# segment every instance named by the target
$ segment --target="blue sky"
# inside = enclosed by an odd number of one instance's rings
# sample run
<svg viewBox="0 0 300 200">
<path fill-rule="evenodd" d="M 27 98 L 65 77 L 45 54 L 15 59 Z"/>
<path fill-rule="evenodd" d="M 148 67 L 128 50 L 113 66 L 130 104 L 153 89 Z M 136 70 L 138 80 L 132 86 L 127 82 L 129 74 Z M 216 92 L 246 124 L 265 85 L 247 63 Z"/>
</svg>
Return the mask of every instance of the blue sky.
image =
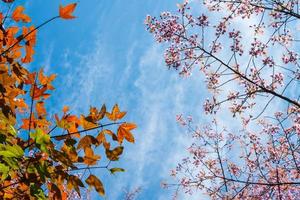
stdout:
<svg viewBox="0 0 300 200">
<path fill-rule="evenodd" d="M 90 0 L 88 1 L 80 1 L 75 13 L 77 19 L 68 21 L 58 20 L 41 29 L 38 34 L 38 44 L 36 48 L 35 62 L 29 67 L 33 69 L 43 67 L 47 73 L 54 73 L 59 74 L 54 84 L 56 88 L 48 105 L 52 112 L 56 112 L 61 109 L 63 105 L 68 105 L 76 113 L 87 112 L 90 105 L 101 106 L 104 102 L 110 108 L 117 102 L 121 109 L 128 111 L 126 120 L 137 123 L 138 129 L 134 132 L 136 143 L 126 145 L 124 154 L 117 166 L 125 168 L 126 172 L 113 176 L 104 171 L 97 171 L 96 174 L 101 177 L 104 183 L 108 200 L 122 199 L 124 189 L 129 190 L 141 185 L 142 190 L 137 199 L 172 199 L 172 190 L 165 190 L 160 187 L 161 181 L 169 179 L 169 172 L 186 154 L 186 148 L 190 142 L 184 130 L 176 125 L 175 116 L 180 113 L 192 114 L 194 118 L 200 119 L 202 111 L 202 102 L 206 96 L 202 77 L 194 76 L 188 79 L 180 78 L 176 72 L 168 70 L 163 61 L 163 47 L 156 44 L 151 35 L 146 31 L 143 23 L 146 15 L 157 15 L 162 11 L 176 9 L 177 0 L 132 0 L 128 1 L 120 0 Z M 32 16 L 34 24 L 38 24 L 57 14 L 59 4 L 67 4 L 73 1 L 34 0 L 25 2 L 28 13 Z"/>
<path fill-rule="evenodd" d="M 35 58 L 35 62 L 29 67 L 35 69 L 43 67 L 47 73 L 56 73 L 58 76 L 54 84 L 56 88 L 48 105 L 52 112 L 59 112 L 64 105 L 69 105 L 73 113 L 86 113 L 90 105 L 100 107 L 104 102 L 109 109 L 117 102 L 121 109 L 128 111 L 126 121 L 135 122 L 139 127 L 134 133 L 136 140 L 135 144 L 125 144 L 125 152 L 120 161 L 113 166 L 126 168 L 126 173 L 120 173 L 114 176 L 103 170 L 95 171 L 104 183 L 106 191 L 106 199 L 113 200 L 123 199 L 124 190 L 131 190 L 141 186 L 142 190 L 137 199 L 172 199 L 173 190 L 161 189 L 160 182 L 167 180 L 173 181 L 169 176 L 169 172 L 187 155 L 186 149 L 192 142 L 186 131 L 178 126 L 175 119 L 176 114 L 192 115 L 196 122 L 202 122 L 209 121 L 208 116 L 203 114 L 202 103 L 209 95 L 206 90 L 203 76 L 195 69 L 192 76 L 188 79 L 179 77 L 177 72 L 167 69 L 163 60 L 163 54 L 164 46 L 155 42 L 151 34 L 146 31 L 143 23 L 146 15 L 158 16 L 162 11 L 175 11 L 178 0 L 91 0 L 79 2 L 75 14 L 77 18 L 73 20 L 56 20 L 39 31 Z M 19 0 L 19 3 L 24 3 L 35 24 L 39 24 L 57 14 L 59 5 L 71 3 L 73 1 L 34 0 L 29 1 Z M 227 117 L 233 115 L 226 112 L 218 113 L 219 123 L 229 125 L 231 129 L 238 130 L 236 119 Z M 237 20 L 235 25 L 247 29 L 248 21 Z M 179 198 L 191 200 L 200 197 L 187 195 Z M 103 199 L 92 193 L 94 199 Z M 200 8 L 194 7 L 198 11 L 204 11 Z M 247 37 L 253 37 L 247 31 Z"/>
</svg>

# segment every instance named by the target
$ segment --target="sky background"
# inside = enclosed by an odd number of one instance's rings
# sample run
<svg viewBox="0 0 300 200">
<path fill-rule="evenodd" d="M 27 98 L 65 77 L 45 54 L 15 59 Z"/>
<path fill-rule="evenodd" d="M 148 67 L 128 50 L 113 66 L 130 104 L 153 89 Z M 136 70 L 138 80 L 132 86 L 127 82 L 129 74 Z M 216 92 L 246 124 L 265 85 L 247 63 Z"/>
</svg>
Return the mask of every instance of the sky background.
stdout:
<svg viewBox="0 0 300 200">
<path fill-rule="evenodd" d="M 74 114 L 87 113 L 91 105 L 100 107 L 105 103 L 109 109 L 118 102 L 120 109 L 129 112 L 124 120 L 136 123 L 139 127 L 134 132 L 136 143 L 132 144 L 125 143 L 125 151 L 119 162 L 112 166 L 123 167 L 127 172 L 113 175 L 104 170 L 93 171 L 104 182 L 107 200 L 113 200 L 124 199 L 124 190 L 133 190 L 137 187 L 141 187 L 141 192 L 137 199 L 156 199 L 161 200 L 172 199 L 173 190 L 161 189 L 161 181 L 172 180 L 169 176 L 170 172 L 187 154 L 186 150 L 192 142 L 185 129 L 181 128 L 176 122 L 176 114 L 192 115 L 195 122 L 205 123 L 209 121 L 202 108 L 203 100 L 210 96 L 205 87 L 204 78 L 197 70 L 193 70 L 193 75 L 188 78 L 179 77 L 178 72 L 168 69 L 163 60 L 164 45 L 156 43 L 151 34 L 146 31 L 144 20 L 147 14 L 157 16 L 163 11 L 173 11 L 177 9 L 176 4 L 182 0 L 91 0 L 87 1 L 79 1 L 74 15 L 78 17 L 73 20 L 56 20 L 39 31 L 36 49 L 35 60 L 29 67 L 33 70 L 43 67 L 47 74 L 54 73 L 58 75 L 53 85 L 57 88 L 52 94 L 48 107 L 53 114 L 59 112 L 64 105 L 68 105 Z M 17 4 L 24 4 L 28 14 L 32 16 L 33 24 L 37 25 L 58 14 L 58 8 L 60 4 L 65 5 L 74 1 L 48 0 L 16 0 Z M 254 17 L 248 20 L 242 20 L 236 19 L 233 26 L 243 31 L 246 38 L 252 38 L 254 33 L 249 30 L 249 24 L 260 21 Z M 229 125 L 232 130 L 238 130 L 239 123 L 226 112 L 218 113 L 218 123 Z M 204 199 L 196 195 L 192 196 L 186 195 L 179 198 L 185 200 Z M 198 12 L 204 11 L 195 0 L 192 8 Z M 270 53 L 279 58 L 282 52 L 276 49 Z M 260 111 L 265 104 L 261 103 L 252 112 Z M 92 191 L 92 199 L 102 199 L 96 193 Z M 223 15 L 212 15 L 213 22 Z M 236 85 L 230 84 L 226 89 L 234 89 Z M 245 40 L 245 46 L 249 46 L 251 40 Z M 221 56 L 226 57 L 226 49 Z M 273 103 L 277 109 L 281 105 Z M 101 161 L 98 165 L 106 165 Z M 260 39 L 267 40 L 268 36 Z M 210 38 L 208 32 L 206 38 Z"/>
<path fill-rule="evenodd" d="M 151 34 L 147 32 L 143 23 L 147 14 L 155 16 L 166 10 L 175 11 L 178 0 L 132 0 L 128 1 L 120 0 L 91 0 L 78 2 L 75 14 L 77 18 L 73 20 L 56 20 L 39 31 L 35 57 L 35 62 L 29 67 L 34 70 L 44 66 L 45 73 L 54 73 L 58 75 L 54 84 L 56 88 L 48 105 L 52 112 L 59 112 L 64 105 L 69 105 L 73 113 L 87 113 L 90 105 L 100 107 L 104 102 L 109 109 L 117 102 L 120 108 L 127 111 L 126 121 L 133 121 L 139 126 L 135 132 L 136 144 L 125 144 L 125 152 L 117 166 L 125 168 L 127 172 L 111 175 L 105 170 L 96 171 L 96 175 L 101 177 L 104 183 L 108 200 L 123 199 L 125 190 L 131 190 L 141 185 L 142 190 L 137 199 L 171 199 L 173 190 L 162 189 L 160 183 L 165 180 L 170 180 L 169 175 L 170 170 L 187 155 L 186 149 L 191 142 L 184 129 L 180 128 L 176 122 L 176 114 L 193 115 L 194 119 L 200 120 L 203 115 L 202 104 L 207 95 L 201 75 L 196 71 L 192 77 L 187 79 L 179 77 L 177 72 L 167 69 L 163 61 L 163 46 L 156 44 Z M 43 0 L 25 1 L 19 0 L 20 4 L 25 4 L 27 12 L 32 18 L 34 24 L 39 24 L 56 15 L 60 4 L 65 5 L 73 1 Z M 92 192 L 93 199 L 102 199 Z M 182 199 L 192 199 L 189 197 L 182 197 Z"/>
</svg>

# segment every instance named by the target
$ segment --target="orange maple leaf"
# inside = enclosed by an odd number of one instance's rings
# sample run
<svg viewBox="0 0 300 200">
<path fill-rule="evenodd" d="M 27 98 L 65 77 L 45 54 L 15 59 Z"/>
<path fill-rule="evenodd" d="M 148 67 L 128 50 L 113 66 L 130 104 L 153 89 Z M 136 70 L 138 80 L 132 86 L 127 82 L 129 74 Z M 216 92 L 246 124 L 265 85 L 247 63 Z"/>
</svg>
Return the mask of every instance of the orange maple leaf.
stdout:
<svg viewBox="0 0 300 200">
<path fill-rule="evenodd" d="M 36 103 L 36 110 L 38 117 L 43 117 L 47 114 L 44 103 L 43 101 L 40 101 Z"/>
<path fill-rule="evenodd" d="M 117 136 L 119 143 L 122 143 L 124 139 L 124 138 L 129 142 L 134 143 L 134 138 L 131 132 L 129 132 L 137 127 L 136 124 L 132 123 L 124 123 L 120 125 L 118 129 Z"/>
<path fill-rule="evenodd" d="M 94 154 L 94 151 L 90 148 L 85 148 L 84 150 L 85 154 L 84 159 L 84 163 L 87 165 L 93 165 L 97 164 L 97 161 L 101 159 L 101 156 Z"/>
<path fill-rule="evenodd" d="M 7 41 L 6 45 L 9 46 L 10 46 L 15 43 L 16 39 L 15 36 L 19 30 L 19 28 L 14 26 L 13 27 L 9 27 L 6 32 L 6 43 Z"/>
<path fill-rule="evenodd" d="M 24 63 L 28 63 L 32 62 L 33 58 L 33 55 L 35 51 L 34 50 L 32 46 L 26 45 L 25 46 L 25 51 L 26 53 L 25 57 L 20 60 Z"/>
<path fill-rule="evenodd" d="M 69 110 L 69 107 L 68 106 L 64 106 L 62 110 L 65 115 Z"/>
<path fill-rule="evenodd" d="M 34 46 L 36 44 L 36 40 L 37 30 L 36 31 L 34 26 L 30 26 L 32 27 L 27 28 L 29 27 L 23 27 L 23 35 L 24 39 L 28 44 L 30 46 Z"/>
<path fill-rule="evenodd" d="M 41 85 L 42 83 L 42 85 L 47 87 L 47 90 L 54 90 L 54 88 L 51 84 L 54 79 L 56 78 L 56 74 L 52 74 L 49 76 L 45 76 L 44 74 L 43 69 L 42 67 L 38 74 L 38 78 L 40 82 Z"/>
<path fill-rule="evenodd" d="M 23 123 L 21 127 L 19 127 L 25 130 L 29 130 L 29 126 L 31 128 L 35 128 L 36 124 L 36 120 L 33 115 L 31 118 L 31 120 L 27 118 L 23 119 L 22 118 Z"/>
<path fill-rule="evenodd" d="M 117 104 L 115 104 L 115 106 L 113 108 L 111 113 L 108 113 L 107 111 L 106 115 L 110 120 L 115 121 L 124 117 L 126 113 L 127 112 L 120 112 L 119 108 Z"/>
<path fill-rule="evenodd" d="M 24 82 L 26 84 L 28 84 L 33 85 L 35 82 L 36 76 L 36 72 L 34 72 L 29 74 L 28 73 L 27 78 Z"/>
<path fill-rule="evenodd" d="M 28 108 L 28 106 L 25 102 L 24 99 L 16 99 L 15 101 L 15 105 L 18 109 L 20 113 L 24 113 Z"/>
<path fill-rule="evenodd" d="M 80 121 L 77 117 L 78 116 L 72 115 L 64 115 L 60 120 L 57 114 L 54 115 L 54 116 L 56 120 L 56 125 L 61 128 L 68 130 L 69 133 L 72 133 L 72 136 L 75 137 L 80 137 L 80 134 L 75 132 L 78 132 L 78 125 Z"/>
<path fill-rule="evenodd" d="M 71 3 L 73 4 L 69 4 L 65 6 L 60 6 L 59 9 L 59 16 L 64 19 L 72 19 L 76 17 L 72 15 L 77 5 L 77 3 Z"/>
<path fill-rule="evenodd" d="M 20 20 L 24 22 L 30 22 L 31 20 L 29 16 L 23 13 L 24 9 L 24 7 L 22 6 L 18 6 L 14 11 L 12 14 L 12 19 L 16 21 L 17 22 L 21 21 Z"/>
</svg>

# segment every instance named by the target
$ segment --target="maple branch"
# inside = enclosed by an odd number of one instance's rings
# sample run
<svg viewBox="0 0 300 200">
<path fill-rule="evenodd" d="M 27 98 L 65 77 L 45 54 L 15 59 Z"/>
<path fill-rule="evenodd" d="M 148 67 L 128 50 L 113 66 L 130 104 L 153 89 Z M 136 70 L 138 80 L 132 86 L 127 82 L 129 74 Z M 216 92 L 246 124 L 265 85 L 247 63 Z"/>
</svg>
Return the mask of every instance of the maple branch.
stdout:
<svg viewBox="0 0 300 200">
<path fill-rule="evenodd" d="M 9 4 L 8 9 L 3 20 L 2 24 L 3 26 L 5 22 L 8 17 L 8 15 L 10 11 L 13 4 Z"/>
<path fill-rule="evenodd" d="M 36 75 L 33 86 L 32 92 L 31 103 L 30 108 L 29 123 L 28 139 L 28 144 L 29 146 L 30 139 L 31 123 L 33 111 L 34 98 L 35 92 L 36 83 L 38 75 L 37 73 Z"/>
<path fill-rule="evenodd" d="M 26 34 L 20 38 L 13 44 L 1 53 L 0 56 L 2 56 L 7 53 L 14 47 L 20 43 L 22 41 L 28 36 L 35 31 L 39 29 L 50 22 L 60 17 L 58 16 L 53 17 L 51 18 L 39 25 L 37 27 L 30 31 Z"/>
<path fill-rule="evenodd" d="M 80 168 L 68 170 L 66 170 L 63 172 L 74 171 L 89 169 L 97 169 L 104 168 L 108 169 L 108 167 L 110 163 L 110 161 L 106 166 L 90 167 Z M 15 182 L 5 186 L 0 187 L 0 191 L 1 191 L 9 187 L 19 184 L 24 182 L 24 180 L 20 180 L 20 181 Z M 26 180 L 31 180 L 36 179 L 41 177 L 39 176 L 35 176 L 37 177 L 32 177 Z M 52 172 L 54 173 L 50 173 L 50 174 L 54 174 L 58 172 Z"/>
<path fill-rule="evenodd" d="M 52 132 L 59 126 L 55 125 L 47 134 L 48 135 L 52 133 L 50 132 Z"/>
<path fill-rule="evenodd" d="M 15 182 L 5 186 L 1 187 L 0 186 L 0 191 L 2 191 L 2 190 L 11 186 L 13 186 L 17 184 L 21 183 L 21 181 L 17 182 Z"/>
<path fill-rule="evenodd" d="M 49 137 L 52 139 L 53 138 L 57 138 L 64 137 L 80 133 L 86 132 L 92 130 L 93 130 L 104 127 L 108 126 L 122 124 L 126 122 L 112 122 L 114 123 L 110 123 L 101 125 L 91 128 L 87 129 L 74 132 L 73 132 L 66 134 L 58 135 Z M 33 143 L 29 144 L 23 148 L 25 149 L 29 147 L 30 147 L 35 144 L 35 142 L 31 142 Z M 56 126 L 50 130 L 49 133 L 50 133 L 55 129 L 58 127 Z"/>
<path fill-rule="evenodd" d="M 111 123 L 99 125 L 95 127 L 91 128 L 78 131 L 65 134 L 53 136 L 49 137 L 52 138 L 56 138 L 68 136 L 80 133 L 86 132 L 92 130 L 93 130 L 104 127 L 113 125 L 117 125 L 125 123 L 126 122 L 114 122 L 112 123 Z"/>
<path fill-rule="evenodd" d="M 76 171 L 90 169 L 88 170 L 93 169 L 108 169 L 109 165 L 109 164 L 105 166 L 88 167 L 79 168 L 67 170 L 65 171 Z"/>
</svg>

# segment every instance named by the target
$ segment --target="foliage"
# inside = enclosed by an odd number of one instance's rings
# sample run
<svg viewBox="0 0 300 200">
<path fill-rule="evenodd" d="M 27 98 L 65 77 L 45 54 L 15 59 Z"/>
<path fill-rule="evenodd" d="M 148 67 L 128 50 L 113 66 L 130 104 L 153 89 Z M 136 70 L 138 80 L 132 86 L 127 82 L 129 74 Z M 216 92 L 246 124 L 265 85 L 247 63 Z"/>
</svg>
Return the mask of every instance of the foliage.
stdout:
<svg viewBox="0 0 300 200">
<path fill-rule="evenodd" d="M 111 161 L 117 161 L 123 152 L 123 141 L 134 142 L 133 134 L 129 132 L 137 126 L 132 123 L 127 123 L 119 121 L 125 116 L 126 112 L 120 112 L 118 105 L 114 106 L 111 112 L 107 112 L 105 104 L 99 109 L 92 107 L 87 115 L 72 115 L 67 106 L 63 106 L 62 113 L 54 115 L 54 120 L 47 111 L 46 102 L 54 89 L 52 83 L 57 76 L 53 74 L 46 76 L 42 69 L 37 72 L 30 72 L 25 66 L 33 61 L 37 30 L 55 19 L 73 19 L 76 3 L 65 6 L 60 6 L 58 15 L 48 20 L 36 27 L 30 24 L 31 20 L 24 10 L 24 6 L 17 6 L 10 12 L 0 12 L 0 46 L 1 50 L 0 57 L 0 146 L 0 199 L 67 199 L 69 190 L 75 190 L 80 196 L 80 188 L 87 187 L 76 174 L 76 172 L 89 173 L 85 181 L 89 186 L 94 188 L 101 196 L 105 194 L 103 185 L 100 179 L 92 174 L 94 169 L 105 169 L 110 173 L 123 172 L 121 168 L 110 168 Z M 95 153 L 102 146 L 106 159 Z M 104 166 L 97 165 L 100 159 L 109 163 Z M 3 1 L 7 4 L 13 1 Z M 10 8 L 14 7 L 10 4 Z"/>
<path fill-rule="evenodd" d="M 165 184 L 166 187 L 176 186 L 178 190 L 182 189 L 189 194 L 200 191 L 213 199 L 299 199 L 300 187 L 300 146 L 299 139 L 300 131 L 299 126 L 300 106 L 298 89 L 299 85 L 299 41 L 297 28 L 300 17 L 298 13 L 299 1 L 277 1 L 251 0 L 247 1 L 229 0 L 204 0 L 199 14 L 199 2 L 190 3 L 186 1 L 178 5 L 177 13 L 164 12 L 158 17 L 147 16 L 145 21 L 147 28 L 154 36 L 157 41 L 168 45 L 165 54 L 165 61 L 168 67 L 178 70 L 180 74 L 186 77 L 190 76 L 194 69 L 199 69 L 205 76 L 206 84 L 212 95 L 204 103 L 203 110 L 214 119 L 210 124 L 199 126 L 193 122 L 192 118 L 185 118 L 181 115 L 177 115 L 178 122 L 186 128 L 196 140 L 189 148 L 190 157 L 183 160 L 171 174 L 179 181 L 175 184 Z M 227 128 L 222 126 L 222 121 L 230 119 L 228 112 L 233 116 L 231 127 Z M 228 118 L 222 120 L 219 114 Z M 230 110 L 225 112 L 224 107 Z"/>
</svg>

